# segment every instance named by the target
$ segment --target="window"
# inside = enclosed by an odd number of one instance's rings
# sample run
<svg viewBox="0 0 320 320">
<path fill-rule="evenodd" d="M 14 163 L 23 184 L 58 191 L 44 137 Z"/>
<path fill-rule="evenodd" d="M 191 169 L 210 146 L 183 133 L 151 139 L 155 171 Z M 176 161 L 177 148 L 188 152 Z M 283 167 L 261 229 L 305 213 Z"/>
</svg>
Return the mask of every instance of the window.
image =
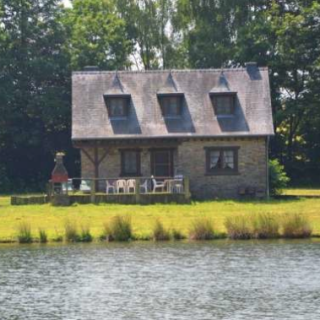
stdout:
<svg viewBox="0 0 320 320">
<path fill-rule="evenodd" d="M 138 150 L 121 150 L 121 176 L 138 176 L 141 174 L 140 169 L 140 151 Z"/>
<path fill-rule="evenodd" d="M 168 177 L 173 175 L 173 150 L 169 149 L 160 149 L 158 150 L 152 150 L 151 153 L 151 169 L 152 175 L 156 176 L 157 177 Z"/>
<path fill-rule="evenodd" d="M 170 96 L 164 96 L 160 97 L 160 101 L 162 110 L 162 114 L 166 117 L 177 117 L 181 115 L 182 103 L 182 97 L 181 95 L 177 96 L 178 95 L 174 95 Z"/>
<path fill-rule="evenodd" d="M 238 147 L 222 147 L 218 148 L 214 147 L 215 148 L 206 148 L 206 174 L 233 174 L 238 172 Z"/>
<path fill-rule="evenodd" d="M 215 94 L 211 95 L 211 98 L 215 113 L 217 116 L 222 115 L 230 115 L 234 114 L 235 100 L 235 94 L 233 93 L 230 93 L 226 94 Z"/>
<path fill-rule="evenodd" d="M 108 109 L 109 117 L 112 118 L 122 118 L 127 117 L 129 108 L 129 104 L 130 100 L 129 97 L 115 96 L 104 96 L 105 102 Z"/>
</svg>

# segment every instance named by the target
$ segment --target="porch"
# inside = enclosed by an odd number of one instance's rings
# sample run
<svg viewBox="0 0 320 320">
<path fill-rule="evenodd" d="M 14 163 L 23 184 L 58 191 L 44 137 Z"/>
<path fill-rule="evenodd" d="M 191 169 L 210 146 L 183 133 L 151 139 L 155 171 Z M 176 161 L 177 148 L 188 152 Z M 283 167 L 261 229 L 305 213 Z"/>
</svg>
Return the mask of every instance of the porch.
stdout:
<svg viewBox="0 0 320 320">
<path fill-rule="evenodd" d="M 92 203 L 110 203 L 133 204 L 177 203 L 189 203 L 191 196 L 189 189 L 189 178 L 179 176 L 177 177 L 157 177 L 157 179 L 150 177 L 144 177 L 134 178 L 130 177 L 95 179 L 97 178 L 77 178 L 69 179 L 68 182 L 59 183 L 49 182 L 47 194 L 48 194 L 48 201 L 55 205 L 70 205 L 74 203 L 79 203 L 83 204 Z"/>
</svg>

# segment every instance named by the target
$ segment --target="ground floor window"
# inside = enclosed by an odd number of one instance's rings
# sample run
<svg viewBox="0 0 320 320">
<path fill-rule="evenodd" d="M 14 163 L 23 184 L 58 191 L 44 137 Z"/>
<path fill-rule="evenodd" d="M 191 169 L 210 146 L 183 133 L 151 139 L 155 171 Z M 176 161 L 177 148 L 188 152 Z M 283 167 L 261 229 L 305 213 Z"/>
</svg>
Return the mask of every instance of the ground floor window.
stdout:
<svg viewBox="0 0 320 320">
<path fill-rule="evenodd" d="M 141 174 L 140 157 L 140 150 L 121 150 L 121 176 L 138 176 Z"/>
<path fill-rule="evenodd" d="M 238 153 L 239 147 L 211 147 L 209 148 L 205 148 L 206 152 L 206 174 L 233 174 L 238 172 Z"/>
<path fill-rule="evenodd" d="M 173 150 L 171 149 L 161 149 L 157 150 L 151 150 L 151 169 L 152 175 L 156 176 L 157 177 L 166 177 L 173 176 Z"/>
</svg>

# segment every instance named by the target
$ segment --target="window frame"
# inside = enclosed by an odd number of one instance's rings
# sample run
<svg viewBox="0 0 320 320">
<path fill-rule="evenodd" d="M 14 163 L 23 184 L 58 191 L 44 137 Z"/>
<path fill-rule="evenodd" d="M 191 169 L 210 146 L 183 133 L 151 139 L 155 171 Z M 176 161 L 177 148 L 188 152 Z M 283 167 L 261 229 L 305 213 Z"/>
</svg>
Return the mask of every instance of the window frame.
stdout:
<svg viewBox="0 0 320 320">
<path fill-rule="evenodd" d="M 205 147 L 206 168 L 205 173 L 207 175 L 238 175 L 239 173 L 238 166 L 239 168 L 239 151 L 240 147 L 236 146 L 226 146 L 221 147 Z M 231 151 L 233 152 L 234 160 L 234 168 L 232 169 L 218 168 L 214 169 L 210 169 L 210 158 L 211 152 L 215 152 L 213 151 L 218 151 L 220 154 L 220 158 L 222 155 L 222 159 L 224 159 L 224 157 L 223 153 L 226 151 Z"/>
<path fill-rule="evenodd" d="M 120 152 L 120 166 L 121 170 L 120 173 L 120 177 L 137 177 L 141 176 L 141 150 L 139 149 L 121 149 Z M 132 173 L 129 173 L 125 172 L 125 153 L 127 152 L 135 152 L 136 154 L 136 171 Z"/>
<path fill-rule="evenodd" d="M 181 118 L 182 114 L 183 107 L 184 95 L 183 93 L 174 93 L 172 94 L 157 94 L 158 99 L 161 109 L 162 116 L 165 118 Z M 172 114 L 166 113 L 166 107 L 164 103 L 165 99 L 175 98 L 176 100 L 177 98 L 178 108 L 178 114 Z"/>
<path fill-rule="evenodd" d="M 168 152 L 169 156 L 169 161 L 168 165 L 169 171 L 169 176 L 166 176 L 167 177 L 173 177 L 174 173 L 174 153 L 175 149 L 173 148 L 151 148 L 153 149 L 149 149 L 150 153 L 150 154 L 151 174 L 156 177 L 163 178 L 165 178 L 165 176 L 157 176 L 155 173 L 156 173 L 155 153 L 158 152 Z M 163 166 L 165 165 L 163 164 L 162 164 Z"/>
<path fill-rule="evenodd" d="M 234 115 L 235 114 L 236 106 L 236 99 L 237 93 L 235 92 L 218 92 L 216 93 L 210 93 L 210 99 L 214 110 L 215 116 L 220 117 L 229 117 Z M 217 102 L 218 98 L 222 98 L 227 98 L 231 99 L 231 104 L 232 102 L 231 108 L 231 112 L 229 113 L 219 113 L 218 110 Z"/>
<path fill-rule="evenodd" d="M 127 119 L 127 118 L 129 114 L 129 109 L 131 101 L 131 95 L 129 94 L 105 94 L 104 96 L 104 100 L 107 108 L 108 114 L 110 119 L 115 120 L 120 120 Z M 111 107 L 111 101 L 114 100 L 122 100 L 124 104 L 124 113 L 121 115 L 116 115 L 112 114 Z"/>
</svg>

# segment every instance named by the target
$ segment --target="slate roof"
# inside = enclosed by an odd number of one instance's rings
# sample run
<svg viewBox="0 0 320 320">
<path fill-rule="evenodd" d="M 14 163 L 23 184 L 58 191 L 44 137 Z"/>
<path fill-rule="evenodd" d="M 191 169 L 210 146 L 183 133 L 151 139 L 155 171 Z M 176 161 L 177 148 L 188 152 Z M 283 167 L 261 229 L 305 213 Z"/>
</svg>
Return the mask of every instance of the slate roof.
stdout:
<svg viewBox="0 0 320 320">
<path fill-rule="evenodd" d="M 119 72 L 95 71 L 74 72 L 72 78 L 73 95 L 72 100 L 72 137 L 74 141 L 79 140 L 133 138 L 203 137 L 254 136 L 266 136 L 274 134 L 272 116 L 268 68 L 249 67 L 245 68 L 193 70 L 149 71 L 123 71 Z M 114 120 L 109 118 L 104 99 L 104 94 L 124 94 L 131 95 L 130 111 L 127 120 Z M 165 93 L 184 93 L 184 101 L 181 118 L 176 119 L 167 119 L 163 117 L 157 95 Z M 216 116 L 210 99 L 210 93 L 223 92 L 237 92 L 235 114 L 231 116 Z"/>
</svg>

